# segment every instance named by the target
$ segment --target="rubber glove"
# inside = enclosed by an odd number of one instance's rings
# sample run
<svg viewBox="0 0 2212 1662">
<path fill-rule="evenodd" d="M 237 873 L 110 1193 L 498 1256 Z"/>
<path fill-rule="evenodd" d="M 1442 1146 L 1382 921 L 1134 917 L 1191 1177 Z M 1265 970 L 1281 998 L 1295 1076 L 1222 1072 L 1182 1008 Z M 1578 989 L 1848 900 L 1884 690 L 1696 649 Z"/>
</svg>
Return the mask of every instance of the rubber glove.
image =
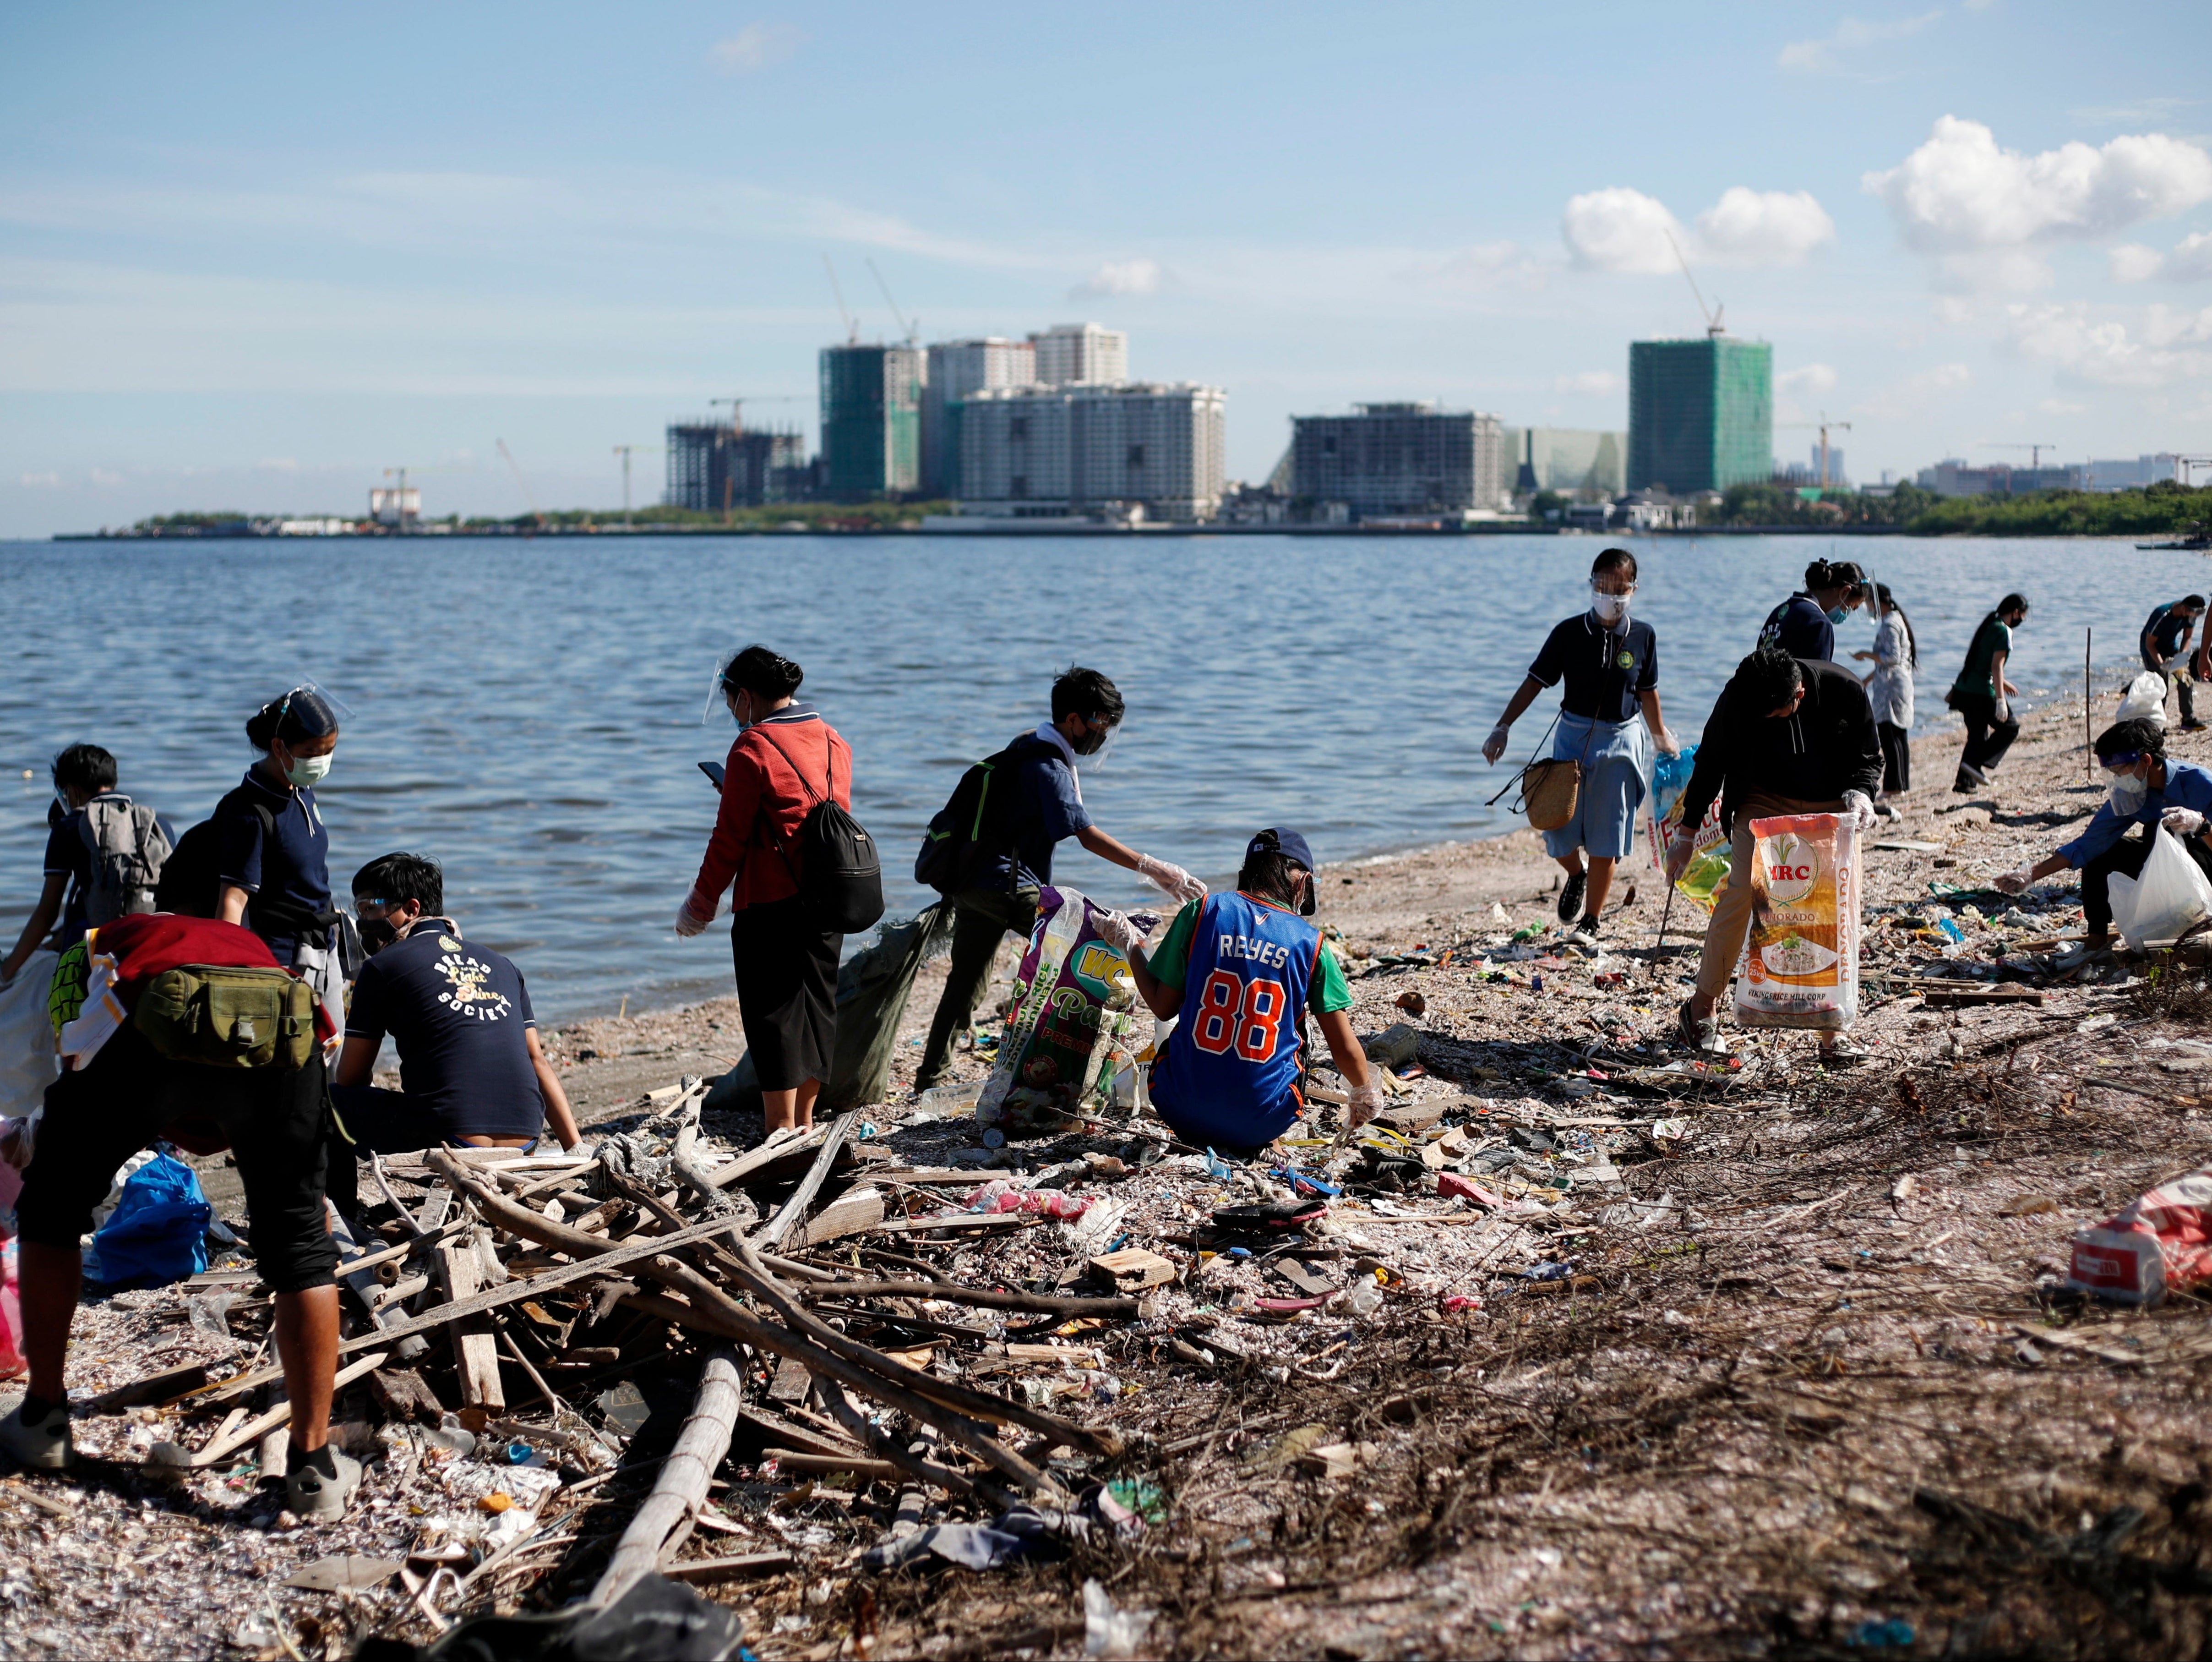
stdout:
<svg viewBox="0 0 2212 1662">
<path fill-rule="evenodd" d="M 1853 790 L 1845 792 L 1843 798 L 1845 813 L 1850 817 L 1856 830 L 1861 831 L 1870 831 L 1880 822 L 1869 796 L 1860 791 Z"/>
<path fill-rule="evenodd" d="M 2163 813 L 2160 824 L 2165 830 L 2178 836 L 2191 836 L 2202 833 L 2207 823 L 2203 814 L 2183 807 L 2169 807 Z"/>
<path fill-rule="evenodd" d="M 1994 886 L 2002 892 L 2011 895 L 2018 895 L 2030 886 L 2035 881 L 2030 867 L 2022 867 L 2001 874 L 1993 880 Z"/>
<path fill-rule="evenodd" d="M 578 1143 L 562 1151 L 568 1157 L 580 1161 L 592 1161 L 596 1160 L 596 1144 L 588 1140 L 580 1140 Z"/>
<path fill-rule="evenodd" d="M 1208 893 L 1204 883 L 1177 866 L 1140 853 L 1137 868 L 1139 874 L 1178 900 L 1187 902 L 1202 898 Z"/>
<path fill-rule="evenodd" d="M 1501 722 L 1493 728 L 1482 746 L 1482 753 L 1486 763 L 1494 764 L 1504 753 L 1508 744 L 1510 729 L 1506 724 Z"/>
<path fill-rule="evenodd" d="M 1371 1121 L 1382 1105 L 1381 1087 L 1370 1081 L 1368 1084 L 1350 1087 L 1347 1093 L 1346 1116 L 1348 1124 L 1354 1129 Z"/>
<path fill-rule="evenodd" d="M 1149 931 L 1140 930 L 1127 915 L 1113 911 L 1101 911 L 1094 914 L 1091 922 L 1100 936 L 1126 954 L 1140 946 Z"/>
<path fill-rule="evenodd" d="M 675 922 L 675 929 L 678 936 L 687 938 L 696 936 L 702 933 L 712 921 L 712 916 L 702 916 L 693 910 L 693 896 L 687 895 L 685 901 L 680 905 Z"/>
<path fill-rule="evenodd" d="M 1661 753 L 1670 756 L 1679 755 L 1680 747 L 1678 740 L 1670 729 L 1662 728 L 1656 740 L 1657 749 Z"/>
</svg>

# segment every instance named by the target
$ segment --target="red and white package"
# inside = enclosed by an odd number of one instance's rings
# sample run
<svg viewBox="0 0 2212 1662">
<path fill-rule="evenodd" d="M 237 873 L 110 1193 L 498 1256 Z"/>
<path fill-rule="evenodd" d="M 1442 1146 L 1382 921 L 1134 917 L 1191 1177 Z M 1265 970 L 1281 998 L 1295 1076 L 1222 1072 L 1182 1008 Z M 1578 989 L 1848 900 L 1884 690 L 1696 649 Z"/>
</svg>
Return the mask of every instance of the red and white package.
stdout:
<svg viewBox="0 0 2212 1662">
<path fill-rule="evenodd" d="M 2152 1306 L 2161 1303 L 2170 1290 L 2186 1290 L 2212 1278 L 2212 1168 L 2201 1168 L 2151 1189 L 2105 1222 L 2075 1233 L 2068 1282 L 2069 1288 L 2118 1302 Z"/>
</svg>

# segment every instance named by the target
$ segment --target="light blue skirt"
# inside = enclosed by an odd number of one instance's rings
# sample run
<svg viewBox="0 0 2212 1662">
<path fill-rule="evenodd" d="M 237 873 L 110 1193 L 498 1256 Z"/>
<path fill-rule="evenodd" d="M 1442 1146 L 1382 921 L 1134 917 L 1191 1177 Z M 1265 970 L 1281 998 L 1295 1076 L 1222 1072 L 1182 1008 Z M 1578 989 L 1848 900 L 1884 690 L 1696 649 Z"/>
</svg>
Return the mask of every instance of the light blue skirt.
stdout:
<svg viewBox="0 0 2212 1662">
<path fill-rule="evenodd" d="M 1617 860 L 1630 854 L 1637 813 L 1647 793 L 1655 751 L 1642 718 L 1620 722 L 1601 721 L 1563 712 L 1555 734 L 1553 758 L 1580 761 L 1582 777 L 1576 813 L 1564 826 L 1543 833 L 1547 854 L 1560 859 L 1579 849 L 1589 857 Z"/>
</svg>

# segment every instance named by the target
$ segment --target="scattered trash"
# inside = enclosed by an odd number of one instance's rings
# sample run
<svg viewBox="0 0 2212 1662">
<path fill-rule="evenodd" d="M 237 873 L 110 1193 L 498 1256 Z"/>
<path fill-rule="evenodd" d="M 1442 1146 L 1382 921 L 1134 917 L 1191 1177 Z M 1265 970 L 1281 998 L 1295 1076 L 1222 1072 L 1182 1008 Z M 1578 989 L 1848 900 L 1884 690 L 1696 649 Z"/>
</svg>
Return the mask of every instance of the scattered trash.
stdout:
<svg viewBox="0 0 2212 1662">
<path fill-rule="evenodd" d="M 1155 1612 L 1148 1610 L 1118 1610 L 1103 1586 L 1095 1579 L 1086 1579 L 1083 1589 L 1085 1624 L 1085 1654 L 1088 1658 L 1123 1659 L 1135 1656 L 1155 1618 Z"/>
<path fill-rule="evenodd" d="M 2115 1301 L 2151 1306 L 2162 1303 L 2170 1291 L 2188 1291 L 2212 1277 L 2212 1168 L 2201 1168 L 2149 1190 L 2112 1218 L 2075 1234 L 2067 1284 L 2070 1288 Z"/>
</svg>

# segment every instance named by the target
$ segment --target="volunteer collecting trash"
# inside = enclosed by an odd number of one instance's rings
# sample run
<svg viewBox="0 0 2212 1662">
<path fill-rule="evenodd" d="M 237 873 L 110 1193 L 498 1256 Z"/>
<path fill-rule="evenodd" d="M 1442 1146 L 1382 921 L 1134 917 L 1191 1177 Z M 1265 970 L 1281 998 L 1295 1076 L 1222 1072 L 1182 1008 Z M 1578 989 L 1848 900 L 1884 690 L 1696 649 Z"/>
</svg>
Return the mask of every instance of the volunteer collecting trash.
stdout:
<svg viewBox="0 0 2212 1662">
<path fill-rule="evenodd" d="M 1964 717 L 1967 734 L 1953 788 L 1959 794 L 1986 784 L 2021 730 L 2008 703 L 2019 690 L 2005 679 L 2013 632 L 2023 624 L 2029 607 L 2023 597 L 2014 593 L 2003 598 L 1978 625 L 1960 674 L 1946 697 L 1947 703 Z"/>
<path fill-rule="evenodd" d="M 1158 949 L 1146 954 L 1135 928 L 1119 913 L 1099 914 L 1099 933 L 1127 954 L 1139 995 L 1160 1020 L 1182 1017 L 1152 1068 L 1149 1088 L 1153 1108 L 1180 1139 L 1194 1146 L 1240 1154 L 1261 1148 L 1288 1131 L 1304 1111 L 1305 1016 L 1310 1011 L 1348 1087 L 1346 1120 L 1354 1128 L 1372 1117 L 1382 1100 L 1346 1013 L 1353 1002 L 1340 965 L 1310 919 L 1316 907 L 1313 856 L 1304 836 L 1287 829 L 1259 831 L 1248 844 L 1235 893 L 1193 899 L 1172 920 Z"/>
<path fill-rule="evenodd" d="M 2212 877 L 2212 843 L 2207 843 L 2207 815 L 2212 815 L 2212 771 L 2165 756 L 2166 729 L 2156 721 L 2137 719 L 2121 721 L 2100 733 L 2094 746 L 2107 785 L 2107 796 L 2081 834 L 2039 861 L 2002 874 L 1993 881 L 1999 891 L 2013 895 L 2065 868 L 2079 868 L 2088 952 L 2109 949 L 2113 925 L 2109 881 L 2115 872 L 2133 877 L 2141 873 L 2161 827 L 2176 837 L 2200 868 Z M 2146 828 L 2138 838 L 2126 835 L 2135 825 Z"/>
<path fill-rule="evenodd" d="M 1764 645 L 1743 660 L 1717 701 L 1698 750 L 1695 769 L 1680 807 L 1683 824 L 1695 825 L 1718 795 L 1723 829 L 1732 837 L 1730 873 L 1717 896 L 1704 941 L 1694 994 L 1680 1009 L 1680 1038 L 1700 1050 L 1718 1045 L 1716 1007 L 1744 947 L 1753 910 L 1754 819 L 1824 813 L 1850 815 L 1860 832 L 1877 824 L 1871 795 L 1880 785 L 1884 762 L 1867 693 L 1850 672 L 1830 663 L 1796 659 Z M 1863 1053 L 1831 1032 L 1820 1036 L 1824 1060 L 1856 1061 Z M 1691 858 L 1692 839 L 1680 839 L 1667 867 L 1670 882 L 1679 878 Z"/>
<path fill-rule="evenodd" d="M 2165 676 L 2178 692 L 2184 732 L 2203 731 L 2206 724 L 2197 718 L 2192 679 L 2212 680 L 2212 630 L 2208 630 L 2191 663 L 2185 663 L 2192 634 L 2207 610 L 2205 597 L 2195 594 L 2155 607 L 2148 618 L 2138 642 L 2143 667 Z"/>
<path fill-rule="evenodd" d="M 946 983 L 932 1021 L 913 1088 L 921 1092 L 937 1083 L 950 1059 L 954 1034 L 969 1025 L 987 989 L 992 961 L 1007 931 L 1026 937 L 1035 923 L 1040 889 L 1051 882 L 1054 848 L 1069 837 L 1103 860 L 1138 873 L 1177 900 L 1190 901 L 1205 896 L 1206 885 L 1180 868 L 1131 849 L 1099 828 L 1084 807 L 1077 769 L 1079 758 L 1098 757 L 1125 715 L 1124 701 L 1112 681 L 1096 670 L 1073 666 L 1056 679 L 1050 691 L 1051 719 L 968 771 L 948 807 L 934 818 L 916 867 L 916 880 L 935 887 L 956 903 L 955 932 Z"/>
<path fill-rule="evenodd" d="M 1637 811 L 1648 790 L 1651 768 L 1650 743 L 1670 756 L 1680 748 L 1664 725 L 1656 685 L 1656 634 L 1650 624 L 1628 617 L 1638 573 L 1634 554 L 1615 547 L 1602 551 L 1591 566 L 1589 608 L 1555 626 L 1483 746 L 1485 760 L 1494 764 L 1507 749 L 1510 727 L 1544 688 L 1565 682 L 1551 757 L 1580 764 L 1581 778 L 1574 815 L 1563 825 L 1543 832 L 1547 850 L 1566 874 L 1556 911 L 1561 922 L 1574 925 L 1573 941 L 1594 945 L 1616 863 L 1631 848 Z"/>
<path fill-rule="evenodd" d="M 1803 660 L 1830 661 L 1834 659 L 1834 631 L 1867 597 L 1864 572 L 1856 563 L 1814 560 L 1804 573 L 1805 588 L 1775 608 L 1762 625 L 1758 642 L 1760 647 L 1775 646 L 1790 655 Z"/>
<path fill-rule="evenodd" d="M 1917 642 L 1903 607 L 1896 603 L 1887 584 L 1871 585 L 1879 620 L 1874 648 L 1852 653 L 1855 661 L 1871 661 L 1875 666 L 1863 679 L 1875 720 L 1884 759 L 1882 796 L 1876 801 L 1876 812 L 1892 820 L 1899 817 L 1889 801 L 1911 790 L 1911 732 L 1914 718 L 1914 675 L 1917 667 Z"/>
</svg>

